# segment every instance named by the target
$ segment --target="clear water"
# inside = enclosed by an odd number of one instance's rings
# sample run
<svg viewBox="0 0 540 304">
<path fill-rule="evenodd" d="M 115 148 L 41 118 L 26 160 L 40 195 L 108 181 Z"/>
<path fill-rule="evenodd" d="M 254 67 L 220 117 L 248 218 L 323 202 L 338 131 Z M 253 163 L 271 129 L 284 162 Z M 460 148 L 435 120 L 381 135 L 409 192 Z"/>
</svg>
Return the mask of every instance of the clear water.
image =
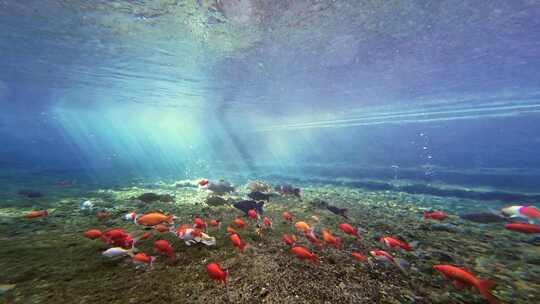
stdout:
<svg viewBox="0 0 540 304">
<path fill-rule="evenodd" d="M 40 259 L 30 253 L 1 263 L 11 274 L 0 274 L 0 284 L 17 284 L 6 295 L 5 300 L 23 303 L 98 302 L 125 303 L 131 298 L 91 284 L 102 297 L 83 298 L 80 292 L 84 284 L 121 272 L 127 277 L 163 283 L 159 294 L 167 294 L 175 276 L 194 272 L 193 285 L 180 290 L 175 302 L 200 301 L 215 301 L 222 296 L 219 286 L 211 282 L 201 269 L 209 260 L 221 260 L 230 268 L 232 302 L 311 303 L 341 301 L 396 303 L 473 303 L 484 303 L 478 292 L 453 289 L 427 266 L 444 260 L 432 250 L 447 251 L 457 241 L 467 253 L 453 252 L 452 263 L 498 283 L 494 293 L 501 302 L 528 303 L 540 301 L 538 290 L 540 279 L 538 240 L 528 235 L 505 231 L 503 223 L 481 224 L 460 219 L 459 213 L 491 212 L 507 205 L 538 205 L 540 168 L 540 1 L 532 0 L 475 2 L 458 0 L 438 1 L 264 1 L 260 0 L 46 1 L 0 1 L 0 209 L 3 256 L 42 245 L 44 257 L 58 249 L 73 268 L 67 275 L 44 262 L 40 274 L 22 267 Z M 195 180 L 201 178 L 230 180 L 241 191 L 231 200 L 245 199 L 247 181 L 258 179 L 272 184 L 291 183 L 304 189 L 305 200 L 297 204 L 285 197 L 268 207 L 278 223 L 280 212 L 293 208 L 307 218 L 321 212 L 302 205 L 319 198 L 351 209 L 350 223 L 366 227 L 372 238 L 391 233 L 407 241 L 420 240 L 429 244 L 418 250 L 429 255 L 405 256 L 416 269 L 385 286 L 405 290 L 394 298 L 359 291 L 354 282 L 365 279 L 384 289 L 383 270 L 356 266 L 359 274 L 347 273 L 343 288 L 335 278 L 339 296 L 330 292 L 311 299 L 306 289 L 332 289 L 316 277 L 351 262 L 322 250 L 322 270 L 297 263 L 282 265 L 281 271 L 264 270 L 278 275 L 284 268 L 307 275 L 287 281 L 304 280 L 312 287 L 286 292 L 275 287 L 262 297 L 258 294 L 262 278 L 246 269 L 245 278 L 234 272 L 235 256 L 220 256 L 217 252 L 235 252 L 226 237 L 218 250 L 185 260 L 192 268 L 160 266 L 142 274 L 128 264 L 112 265 L 95 260 L 95 271 L 77 268 L 107 247 L 92 247 L 79 234 L 91 228 L 123 227 L 134 232 L 136 228 L 119 220 L 127 207 L 176 213 L 183 221 L 194 216 L 219 217 L 219 211 L 184 205 L 180 197 L 203 203 L 208 192 L 172 187 L 178 180 Z M 441 209 L 454 216 L 451 223 L 479 232 L 470 236 L 406 234 L 403 227 L 423 228 L 422 208 Z M 139 206 L 128 199 L 145 192 L 171 193 L 177 196 L 174 205 Z M 361 216 L 364 209 L 387 210 L 386 214 L 407 210 L 415 225 L 405 220 L 390 227 L 395 218 L 379 218 L 382 226 Z M 105 224 L 79 212 L 79 203 L 89 198 L 113 215 Z M 262 248 L 279 248 L 280 258 L 290 263 L 290 255 L 279 242 L 283 225 Z M 32 222 L 20 219 L 26 212 L 45 208 L 53 211 L 49 217 Z M 248 254 L 254 264 L 276 253 L 264 250 Z M 320 224 L 337 232 L 338 219 L 327 214 Z M 42 198 L 29 198 L 17 193 L 25 189 L 42 192 Z M 160 297 L 144 290 L 146 301 L 160 303 Z M 51 289 L 48 285 L 64 276 L 71 278 Z M 442 239 L 439 248 L 425 239 Z M 356 245 L 349 239 L 344 248 L 352 251 Z M 180 241 L 174 248 L 188 254 Z M 46 236 L 66 243 L 47 243 Z M 74 274 L 82 270 L 89 274 L 83 278 Z M 470 248 L 475 242 L 486 247 Z"/>
</svg>

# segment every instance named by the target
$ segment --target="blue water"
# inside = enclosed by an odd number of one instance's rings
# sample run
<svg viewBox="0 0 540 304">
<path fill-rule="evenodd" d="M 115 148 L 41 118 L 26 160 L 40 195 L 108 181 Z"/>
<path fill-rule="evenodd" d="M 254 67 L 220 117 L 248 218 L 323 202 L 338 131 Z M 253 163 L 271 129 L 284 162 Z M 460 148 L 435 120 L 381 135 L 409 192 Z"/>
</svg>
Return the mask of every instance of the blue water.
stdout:
<svg viewBox="0 0 540 304">
<path fill-rule="evenodd" d="M 242 182 L 257 178 L 341 181 L 367 180 L 394 186 L 403 183 L 481 191 L 538 195 L 540 189 L 540 4 L 537 0 L 451 1 L 316 1 L 208 0 L 104 1 L 25 0 L 21 1 L 0 1 L 0 178 L 4 184 L 0 194 L 12 202 L 21 188 L 44 190 L 62 180 L 75 180 L 81 189 L 126 186 L 134 181 L 157 182 L 204 177 Z"/>
</svg>

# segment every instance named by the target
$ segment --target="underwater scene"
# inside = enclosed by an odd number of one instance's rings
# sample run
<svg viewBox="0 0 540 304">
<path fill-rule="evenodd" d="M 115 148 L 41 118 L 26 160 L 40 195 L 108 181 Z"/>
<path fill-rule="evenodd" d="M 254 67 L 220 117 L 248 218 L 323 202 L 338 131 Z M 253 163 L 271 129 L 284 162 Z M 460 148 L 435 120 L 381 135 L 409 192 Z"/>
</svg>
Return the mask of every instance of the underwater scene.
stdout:
<svg viewBox="0 0 540 304">
<path fill-rule="evenodd" d="M 540 42 L 540 0 L 440 1 L 406 0 L 2 0 L 0 10 L 0 303 L 382 303 L 449 304 L 540 303 Z"/>
</svg>

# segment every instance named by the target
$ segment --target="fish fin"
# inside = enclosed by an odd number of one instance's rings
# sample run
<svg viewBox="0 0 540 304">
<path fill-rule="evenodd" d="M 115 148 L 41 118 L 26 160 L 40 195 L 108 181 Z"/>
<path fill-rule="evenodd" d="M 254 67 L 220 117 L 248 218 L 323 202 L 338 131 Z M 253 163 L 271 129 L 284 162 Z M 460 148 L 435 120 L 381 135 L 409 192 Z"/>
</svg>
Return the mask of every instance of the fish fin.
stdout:
<svg viewBox="0 0 540 304">
<path fill-rule="evenodd" d="M 491 304 L 497 304 L 497 300 L 495 299 L 491 293 L 491 291 L 494 287 L 495 286 L 495 282 L 488 280 L 484 280 L 480 281 L 477 287 L 481 295 Z"/>
<path fill-rule="evenodd" d="M 453 280 L 452 283 L 457 290 L 463 290 L 468 288 L 469 286 L 466 284 L 462 282 L 457 280 Z"/>
</svg>

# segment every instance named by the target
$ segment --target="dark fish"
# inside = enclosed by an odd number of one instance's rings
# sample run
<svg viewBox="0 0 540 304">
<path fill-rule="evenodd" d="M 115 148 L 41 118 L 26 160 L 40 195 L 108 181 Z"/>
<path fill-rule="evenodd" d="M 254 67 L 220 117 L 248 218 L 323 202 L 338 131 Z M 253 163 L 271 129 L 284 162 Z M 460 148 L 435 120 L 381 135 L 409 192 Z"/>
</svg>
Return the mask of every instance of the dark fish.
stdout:
<svg viewBox="0 0 540 304">
<path fill-rule="evenodd" d="M 460 218 L 470 221 L 478 223 L 497 223 L 506 222 L 509 220 L 504 217 L 491 212 L 480 212 L 476 213 L 460 214 Z"/>
<path fill-rule="evenodd" d="M 207 189 L 211 191 L 215 194 L 220 195 L 233 192 L 235 191 L 235 189 L 230 183 L 223 180 L 218 181 L 220 182 L 210 183 L 208 184 Z"/>
<path fill-rule="evenodd" d="M 43 195 L 41 192 L 30 190 L 25 189 L 18 191 L 18 194 L 30 198 L 36 198 L 43 197 Z"/>
<path fill-rule="evenodd" d="M 284 195 L 294 195 L 298 197 L 300 197 L 300 188 L 296 188 L 291 185 L 287 184 L 283 184 L 285 185 L 279 185 L 275 187 L 275 190 L 280 193 Z"/>
<path fill-rule="evenodd" d="M 146 203 L 150 203 L 158 201 L 165 202 L 172 202 L 174 199 L 174 197 L 168 194 L 158 195 L 160 194 L 152 193 L 145 193 L 141 195 L 136 198 Z"/>
<path fill-rule="evenodd" d="M 266 194 L 262 192 L 258 191 L 256 191 L 249 193 L 247 196 L 252 199 L 255 200 L 259 201 L 260 200 L 264 200 L 269 202 L 269 198 L 273 195 L 271 194 Z"/>
<path fill-rule="evenodd" d="M 348 209 L 344 208 L 340 208 L 333 206 L 329 206 L 331 205 L 327 206 L 327 209 L 333 213 L 337 215 L 343 216 L 344 218 L 348 219 L 347 214 Z"/>
<path fill-rule="evenodd" d="M 264 201 L 258 202 L 251 200 L 243 200 L 233 204 L 234 207 L 242 211 L 247 214 L 249 210 L 254 209 L 255 209 L 258 214 L 262 215 L 263 213 L 263 209 Z"/>
</svg>

